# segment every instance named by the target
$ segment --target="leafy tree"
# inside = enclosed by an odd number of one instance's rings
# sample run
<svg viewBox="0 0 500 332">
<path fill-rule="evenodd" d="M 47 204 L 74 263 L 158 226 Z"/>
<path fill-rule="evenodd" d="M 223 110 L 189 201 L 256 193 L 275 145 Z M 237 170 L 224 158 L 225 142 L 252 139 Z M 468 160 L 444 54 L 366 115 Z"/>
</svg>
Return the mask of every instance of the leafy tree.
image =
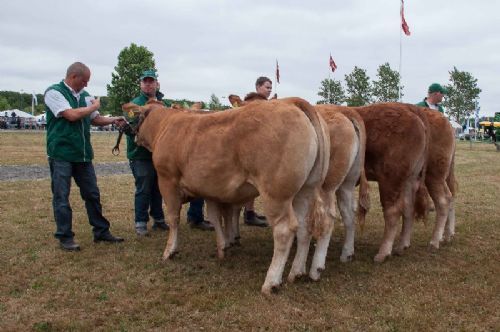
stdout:
<svg viewBox="0 0 500 332">
<path fill-rule="evenodd" d="M 11 109 L 11 107 L 6 97 L 0 96 L 0 111 Z"/>
<path fill-rule="evenodd" d="M 321 82 L 320 90 L 317 95 L 323 98 L 316 103 L 318 104 L 334 104 L 341 105 L 345 100 L 345 93 L 341 83 L 341 81 L 337 81 L 329 78 L 322 81 Z"/>
<path fill-rule="evenodd" d="M 144 70 L 151 69 L 156 69 L 153 54 L 146 47 L 137 45 L 133 43 L 128 47 L 125 47 L 120 53 L 118 57 L 118 63 L 115 67 L 115 72 L 112 73 L 112 80 L 110 85 L 106 85 L 109 98 L 106 109 L 103 109 L 104 112 L 118 115 L 122 114 L 121 105 L 129 102 L 138 95 L 140 91 L 139 82 L 140 75 Z"/>
<path fill-rule="evenodd" d="M 211 110 L 215 110 L 222 109 L 222 105 L 218 97 L 214 94 L 212 94 L 210 98 L 210 100 L 208 104 L 208 108 Z"/>
<path fill-rule="evenodd" d="M 477 87 L 477 79 L 473 77 L 470 73 L 463 71 L 459 71 L 455 66 L 451 72 L 450 70 L 450 80 L 451 84 L 446 86 L 448 93 L 444 102 L 443 105 L 447 109 L 447 113 L 458 122 L 461 123 L 473 113 L 475 108 L 475 100 L 478 98 L 479 94 L 482 90 Z"/>
<path fill-rule="evenodd" d="M 356 65 L 353 70 L 349 75 L 345 75 L 345 79 L 347 87 L 347 91 L 348 95 L 346 100 L 348 106 L 362 106 L 367 104 L 371 102 L 371 94 L 372 88 L 366 70 L 359 68 Z"/>
<path fill-rule="evenodd" d="M 384 64 L 379 66 L 377 73 L 378 80 L 373 82 L 373 91 L 372 91 L 375 101 L 380 102 L 394 102 L 398 101 L 399 97 L 399 93 L 400 75 L 398 71 L 391 69 L 389 63 Z M 401 98 L 403 95 L 402 90 L 404 89 L 401 86 Z"/>
</svg>

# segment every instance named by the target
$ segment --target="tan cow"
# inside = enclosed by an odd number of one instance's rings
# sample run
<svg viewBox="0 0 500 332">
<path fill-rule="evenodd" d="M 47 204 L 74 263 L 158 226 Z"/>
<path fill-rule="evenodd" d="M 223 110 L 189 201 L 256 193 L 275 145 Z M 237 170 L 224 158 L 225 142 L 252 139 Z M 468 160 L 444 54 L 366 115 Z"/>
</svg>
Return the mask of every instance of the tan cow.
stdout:
<svg viewBox="0 0 500 332">
<path fill-rule="evenodd" d="M 295 234 L 302 234 L 309 203 L 315 188 L 322 184 L 328 168 L 329 152 L 329 139 L 326 124 L 306 101 L 297 98 L 286 101 L 257 102 L 236 110 L 206 114 L 169 109 L 153 103 L 142 108 L 132 104 L 125 105 L 123 110 L 142 109 L 136 140 L 138 144 L 152 151 L 154 164 L 158 173 L 160 190 L 165 200 L 170 228 L 169 236 L 163 256 L 166 260 L 174 256 L 178 250 L 178 227 L 181 204 L 189 197 L 202 197 L 213 202 L 241 204 L 260 194 L 266 215 L 273 229 L 274 255 L 261 291 L 267 294 L 280 285 L 284 268 Z M 224 249 L 224 237 L 219 223 L 215 222 L 218 250 Z"/>
<path fill-rule="evenodd" d="M 338 112 L 330 110 L 328 106 L 316 106 L 328 126 L 330 137 L 330 161 L 327 175 L 321 191 L 316 197 L 314 211 L 308 221 L 308 233 L 303 236 L 304 242 L 301 248 L 297 252 L 306 256 L 311 234 L 317 239 L 316 247 L 309 275 L 314 280 L 318 280 L 321 272 L 325 266 L 326 255 L 332 231 L 335 211 L 334 197 L 336 194 L 339 207 L 345 227 L 345 239 L 341 257 L 342 262 L 350 261 L 354 253 L 354 238 L 355 234 L 353 196 L 356 184 L 361 181 L 361 204 L 368 209 L 368 186 L 363 167 L 366 143 L 366 135 L 363 122 L 358 114 L 353 111 L 349 113 L 349 118 Z M 288 278 L 291 282 L 295 277 L 305 274 L 305 257 L 299 258 L 295 260 Z M 234 106 L 243 105 L 256 100 L 266 100 L 261 96 L 255 93 L 249 93 L 243 102 L 237 95 L 230 95 L 229 100 Z"/>
</svg>

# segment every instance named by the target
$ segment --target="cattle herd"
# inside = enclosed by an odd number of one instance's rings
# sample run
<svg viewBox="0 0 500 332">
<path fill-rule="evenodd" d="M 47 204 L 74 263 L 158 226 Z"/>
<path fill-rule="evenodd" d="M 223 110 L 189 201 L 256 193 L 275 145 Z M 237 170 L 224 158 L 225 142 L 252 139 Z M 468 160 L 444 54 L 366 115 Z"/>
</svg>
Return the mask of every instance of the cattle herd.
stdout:
<svg viewBox="0 0 500 332">
<path fill-rule="evenodd" d="M 456 186 L 454 175 L 455 142 L 453 129 L 446 118 L 436 111 L 404 103 L 382 103 L 359 107 L 328 105 L 312 105 L 300 98 L 264 100 L 258 95 L 250 94 L 243 101 L 233 94 L 228 98 L 236 107 L 229 111 L 213 112 L 167 108 L 158 102 L 151 101 L 145 106 L 127 104 L 122 107 L 126 113 L 135 112 L 139 117 L 136 142 L 152 151 L 154 164 L 158 174 L 159 187 L 165 202 L 170 229 L 163 257 L 166 261 L 178 253 L 178 233 L 181 205 L 193 197 L 202 197 L 206 200 L 208 218 L 215 228 L 218 258 L 222 259 L 227 248 L 239 241 L 239 224 L 240 206 L 259 195 L 264 212 L 272 228 L 274 245 L 273 255 L 262 289 L 263 294 L 269 294 L 279 287 L 292 244 L 296 238 L 296 252 L 287 281 L 306 274 L 306 263 L 312 237 L 316 242 L 308 277 L 317 281 L 324 267 L 338 207 L 345 231 L 345 238 L 340 259 L 345 263 L 354 257 L 355 225 L 355 211 L 362 226 L 370 205 L 368 181 L 377 181 L 385 223 L 383 239 L 374 260 L 380 263 L 393 253 L 400 254 L 409 247 L 414 218 L 425 218 L 433 201 L 437 219 L 429 246 L 437 250 L 441 242 L 453 240 L 455 224 L 454 201 Z M 399 242 L 393 247 L 401 217 L 403 221 Z M 357 203 L 355 192 L 356 185 L 360 188 Z"/>
</svg>

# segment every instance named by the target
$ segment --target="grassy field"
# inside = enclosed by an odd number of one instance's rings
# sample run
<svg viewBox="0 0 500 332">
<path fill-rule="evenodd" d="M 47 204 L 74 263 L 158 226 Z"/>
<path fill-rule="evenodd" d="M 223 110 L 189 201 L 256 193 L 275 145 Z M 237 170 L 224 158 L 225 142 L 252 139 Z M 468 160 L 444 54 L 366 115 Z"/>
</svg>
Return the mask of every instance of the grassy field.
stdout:
<svg viewBox="0 0 500 332">
<path fill-rule="evenodd" d="M 28 131 L 8 132 L 0 131 L 0 165 L 24 165 L 47 164 L 46 145 L 46 136 L 44 131 Z M 120 156 L 115 156 L 110 152 L 116 143 L 118 132 L 93 132 L 91 136 L 94 152 L 95 162 L 126 161 L 126 137 L 123 135 L 120 147 Z"/>
<path fill-rule="evenodd" d="M 459 143 L 456 159 L 456 172 L 460 184 L 457 200 L 457 235 L 454 243 L 442 247 L 439 252 L 428 252 L 427 244 L 431 236 L 433 222 L 416 224 L 411 248 L 402 257 L 394 257 L 380 265 L 372 263 L 383 234 L 383 222 L 376 192 L 376 184 L 372 183 L 372 206 L 364 233 L 357 237 L 355 262 L 344 264 L 339 262 L 343 228 L 337 224 L 330 247 L 326 268 L 319 282 L 299 281 L 293 284 L 285 283 L 278 294 L 266 299 L 259 292 L 272 256 L 272 230 L 242 226 L 242 246 L 230 249 L 224 261 L 219 262 L 215 256 L 215 235 L 187 228 L 183 211 L 180 238 L 180 255 L 168 263 L 162 263 L 161 257 L 166 241 L 166 233 L 154 233 L 148 238 L 136 238 L 133 227 L 133 184 L 131 174 L 98 178 L 105 215 L 111 220 L 113 232 L 126 238 L 126 242 L 118 245 L 94 244 L 84 208 L 75 185 L 71 197 L 74 215 L 74 231 L 83 251 L 71 253 L 61 251 L 52 235 L 54 231 L 49 180 L 0 182 L 0 216 L 2 229 L 0 236 L 0 331 L 30 330 L 43 331 L 195 331 L 274 330 L 311 331 L 324 330 L 349 331 L 500 331 L 500 230 L 500 155 L 492 145 Z M 43 136 L 34 134 L 0 133 L 1 147 L 0 164 L 46 164 Z M 109 152 L 116 139 L 115 135 L 93 134 L 97 162 L 116 160 Z"/>
</svg>

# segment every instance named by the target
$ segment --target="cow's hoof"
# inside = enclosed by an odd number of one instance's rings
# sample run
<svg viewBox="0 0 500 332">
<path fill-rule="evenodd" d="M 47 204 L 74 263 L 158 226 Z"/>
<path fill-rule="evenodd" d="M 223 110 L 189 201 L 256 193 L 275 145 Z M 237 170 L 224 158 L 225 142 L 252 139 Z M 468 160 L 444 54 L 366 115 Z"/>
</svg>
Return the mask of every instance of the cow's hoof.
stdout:
<svg viewBox="0 0 500 332">
<path fill-rule="evenodd" d="M 439 251 L 439 243 L 436 244 L 431 242 L 428 247 L 429 252 L 434 253 L 438 251 Z"/>
<path fill-rule="evenodd" d="M 219 260 L 223 260 L 225 255 L 224 250 L 224 249 L 220 250 L 217 250 L 217 257 Z"/>
<path fill-rule="evenodd" d="M 309 278 L 313 281 L 319 281 L 321 277 L 321 272 L 325 271 L 324 270 L 324 268 L 319 268 L 315 269 L 311 269 L 310 273 L 309 274 Z"/>
<path fill-rule="evenodd" d="M 298 279 L 305 275 L 305 272 L 298 272 L 292 273 L 292 270 L 287 277 L 288 282 L 292 283 L 296 281 Z"/>
<path fill-rule="evenodd" d="M 381 254 L 377 254 L 374 258 L 374 262 L 377 263 L 383 263 L 388 256 L 389 255 Z"/>
<path fill-rule="evenodd" d="M 444 238 L 444 243 L 448 244 L 452 242 L 453 242 L 454 238 L 455 235 L 453 234 L 447 234 L 449 235 L 445 235 Z"/>
<path fill-rule="evenodd" d="M 352 255 L 342 255 L 340 256 L 340 260 L 342 263 L 346 263 L 351 262 L 354 260 L 354 254 L 350 254 Z"/>
<path fill-rule="evenodd" d="M 166 262 L 174 258 L 178 253 L 178 251 L 174 251 L 168 254 L 164 254 L 162 258 L 163 261 Z"/>
<path fill-rule="evenodd" d="M 268 285 L 264 284 L 261 289 L 262 294 L 263 294 L 266 296 L 272 296 L 270 295 L 275 294 L 279 291 L 280 285 L 281 284 L 272 285 Z"/>
<path fill-rule="evenodd" d="M 398 247 L 394 250 L 394 254 L 398 256 L 402 256 L 404 253 L 410 246 L 401 246 L 399 247 Z"/>
</svg>

